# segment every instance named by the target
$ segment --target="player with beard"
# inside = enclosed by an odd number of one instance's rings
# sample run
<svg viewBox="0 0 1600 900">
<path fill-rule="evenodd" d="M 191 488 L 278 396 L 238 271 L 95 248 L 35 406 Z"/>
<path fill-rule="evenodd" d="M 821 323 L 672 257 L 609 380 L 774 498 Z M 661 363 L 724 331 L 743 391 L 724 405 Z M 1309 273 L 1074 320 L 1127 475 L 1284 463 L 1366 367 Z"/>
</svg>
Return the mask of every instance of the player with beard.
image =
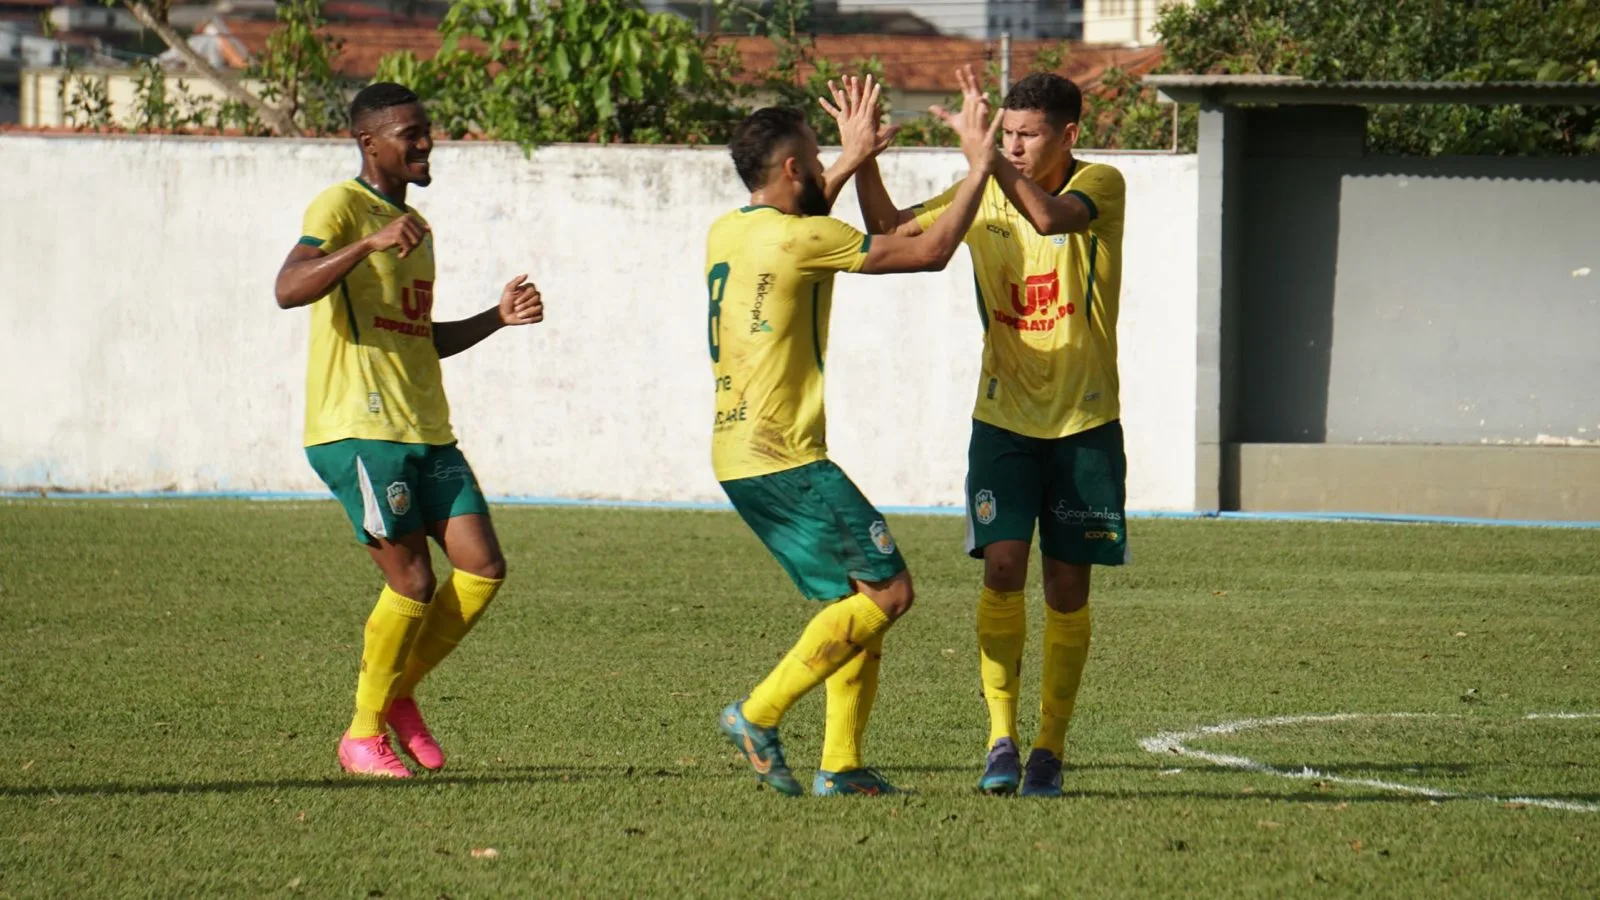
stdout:
<svg viewBox="0 0 1600 900">
<path fill-rule="evenodd" d="M 803 793 L 784 757 L 777 726 L 798 698 L 825 682 L 827 699 L 823 750 L 812 793 L 877 795 L 895 791 L 880 773 L 863 765 L 860 742 L 876 692 L 884 633 L 914 602 L 912 580 L 882 516 L 826 455 L 823 373 L 835 272 L 882 274 L 940 270 L 947 264 L 971 223 L 991 170 L 998 118 L 990 124 L 988 104 L 979 98 L 955 114 L 936 110 L 958 133 L 970 167 L 939 222 L 915 237 L 868 236 L 827 215 L 839 190 L 857 169 L 888 146 L 894 132 L 880 127 L 877 86 L 853 79 L 827 108 L 840 124 L 843 148 L 836 162 L 824 172 L 816 136 L 798 109 L 765 108 L 740 123 L 729 146 L 735 167 L 751 193 L 748 205 L 724 215 L 712 227 L 707 240 L 708 337 L 714 380 L 713 468 L 735 508 L 808 599 L 826 603 L 779 665 L 743 699 L 725 707 L 719 724 L 725 736 L 748 758 L 760 780 L 786 796 Z"/>
<path fill-rule="evenodd" d="M 463 321 L 432 321 L 435 266 L 431 231 L 424 217 L 406 203 L 407 186 L 430 184 L 431 124 L 416 94 L 396 83 L 378 83 L 362 89 L 351 102 L 351 128 L 361 152 L 361 175 L 327 189 L 306 209 L 302 235 L 277 275 L 276 298 L 281 308 L 311 307 L 304 442 L 310 464 L 341 502 L 360 542 L 381 571 L 385 585 L 365 625 L 353 720 L 337 747 L 341 767 L 355 774 L 401 778 L 412 775 L 390 747 L 386 728 L 392 728 L 406 753 L 425 769 L 439 769 L 445 760 L 412 698 L 419 681 L 463 640 L 503 584 L 506 566 L 483 494 L 453 436 L 439 359 L 467 350 L 501 328 L 542 322 L 542 298 L 522 274 L 507 283 L 497 305 Z M 448 580 L 436 581 L 430 561 L 429 536 L 437 542 L 454 568 Z"/>
<path fill-rule="evenodd" d="M 964 234 L 973 259 L 985 332 L 981 375 L 973 417 L 967 480 L 967 551 L 985 563 L 977 613 L 980 674 L 990 718 L 987 765 L 978 785 L 986 793 L 1061 797 L 1064 742 L 1091 642 L 1089 594 L 1092 565 L 1119 566 L 1128 557 L 1124 515 L 1126 469 L 1118 390 L 1116 324 L 1119 309 L 1125 190 L 1123 175 L 1113 166 L 1074 158 L 1083 99 L 1076 84 L 1052 73 L 1034 73 L 1012 86 L 1003 103 L 1002 146 L 976 222 Z M 1039 729 L 1024 768 L 1020 761 L 1017 708 L 1026 631 L 1025 580 L 1035 521 L 1038 525 L 1046 609 Z M 911 236 L 942 225 L 955 211 L 959 186 L 912 209 L 897 210 L 872 162 L 858 172 L 857 190 L 867 228 L 878 235 Z M 984 93 L 969 69 L 960 78 L 968 102 Z"/>
</svg>

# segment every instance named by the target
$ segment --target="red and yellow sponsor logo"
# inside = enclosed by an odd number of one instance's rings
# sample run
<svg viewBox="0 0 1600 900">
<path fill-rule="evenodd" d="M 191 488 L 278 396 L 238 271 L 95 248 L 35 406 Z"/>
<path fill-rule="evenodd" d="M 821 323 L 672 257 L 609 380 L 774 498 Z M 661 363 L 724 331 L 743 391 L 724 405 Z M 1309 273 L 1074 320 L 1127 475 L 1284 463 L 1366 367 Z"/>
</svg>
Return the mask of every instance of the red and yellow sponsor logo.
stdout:
<svg viewBox="0 0 1600 900">
<path fill-rule="evenodd" d="M 433 304 L 433 281 L 413 280 L 411 287 L 401 288 L 401 308 L 408 321 L 401 321 L 381 316 L 374 316 L 372 326 L 377 329 L 391 331 L 402 335 L 426 338 L 431 338 L 431 311 Z"/>
<path fill-rule="evenodd" d="M 431 328 L 426 324 L 398 321 L 380 316 L 373 316 L 373 327 L 382 330 L 393 331 L 402 335 L 426 338 L 431 337 Z"/>
<path fill-rule="evenodd" d="M 1051 331 L 1057 326 L 1058 321 L 1075 313 L 1075 303 L 1062 301 L 1059 274 L 1054 271 L 1044 274 L 1027 276 L 1023 284 L 1010 283 L 1009 288 L 1011 309 L 992 309 L 994 320 L 1019 331 Z"/>
</svg>

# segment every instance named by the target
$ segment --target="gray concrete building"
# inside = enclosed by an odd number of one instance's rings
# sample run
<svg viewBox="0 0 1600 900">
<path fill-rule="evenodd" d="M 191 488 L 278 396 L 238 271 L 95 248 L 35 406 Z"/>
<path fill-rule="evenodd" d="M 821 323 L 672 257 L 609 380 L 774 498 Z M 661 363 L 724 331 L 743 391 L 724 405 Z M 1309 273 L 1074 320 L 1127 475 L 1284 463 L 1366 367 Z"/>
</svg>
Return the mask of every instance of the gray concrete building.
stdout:
<svg viewBox="0 0 1600 900">
<path fill-rule="evenodd" d="M 1504 519 L 1600 521 L 1600 156 L 1562 158 L 1486 157 L 1401 158 L 1372 155 L 1366 151 L 1366 109 L 1373 104 L 1600 105 L 1600 85 L 1317 83 L 1272 77 L 1154 76 L 1148 79 L 1167 99 L 1200 105 L 1196 509 L 1386 513 Z"/>
</svg>

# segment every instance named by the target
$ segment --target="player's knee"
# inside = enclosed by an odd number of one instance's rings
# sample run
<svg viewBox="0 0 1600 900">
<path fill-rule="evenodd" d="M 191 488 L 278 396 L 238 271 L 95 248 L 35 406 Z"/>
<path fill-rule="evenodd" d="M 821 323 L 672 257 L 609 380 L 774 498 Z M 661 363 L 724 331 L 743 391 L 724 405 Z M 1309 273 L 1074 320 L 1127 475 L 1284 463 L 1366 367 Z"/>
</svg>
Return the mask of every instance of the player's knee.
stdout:
<svg viewBox="0 0 1600 900">
<path fill-rule="evenodd" d="M 507 577 L 507 564 L 505 558 L 497 553 L 470 569 L 471 573 L 481 578 L 500 581 Z"/>
<path fill-rule="evenodd" d="M 1003 550 L 985 550 L 984 562 L 985 566 L 984 583 L 992 589 L 1006 592 L 1021 590 L 1026 586 L 1026 556 Z"/>
<path fill-rule="evenodd" d="M 1056 612 L 1065 613 L 1077 612 L 1085 607 L 1089 601 L 1090 585 L 1087 567 L 1060 568 L 1047 574 L 1045 589 L 1045 597 L 1047 605 Z"/>
<path fill-rule="evenodd" d="M 877 601 L 891 620 L 897 619 L 909 612 L 915 601 L 915 590 L 908 572 L 902 576 L 890 582 L 881 593 Z"/>
<path fill-rule="evenodd" d="M 425 567 L 420 569 L 409 567 L 399 572 L 393 573 L 387 578 L 390 589 L 407 598 L 423 603 L 431 601 L 437 586 L 435 577 L 431 570 Z"/>
</svg>

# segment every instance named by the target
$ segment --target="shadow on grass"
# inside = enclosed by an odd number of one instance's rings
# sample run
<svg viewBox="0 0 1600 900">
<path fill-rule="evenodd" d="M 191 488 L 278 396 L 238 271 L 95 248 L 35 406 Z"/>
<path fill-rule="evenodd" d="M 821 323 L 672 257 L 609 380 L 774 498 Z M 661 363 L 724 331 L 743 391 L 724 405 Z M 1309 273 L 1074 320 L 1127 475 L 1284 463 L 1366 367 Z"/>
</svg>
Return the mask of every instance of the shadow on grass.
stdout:
<svg viewBox="0 0 1600 900">
<path fill-rule="evenodd" d="M 503 771 L 478 774 L 422 773 L 411 779 L 400 780 L 339 774 L 316 778 L 174 782 L 135 784 L 113 782 L 93 784 L 19 786 L 0 786 L 0 798 L 209 794 L 229 794 L 262 791 L 310 789 L 332 790 L 371 789 L 382 790 L 426 789 L 430 787 L 557 784 L 604 780 L 645 782 L 672 779 L 719 779 L 727 776 L 713 772 L 689 772 L 658 768 L 647 769 L 612 766 L 525 765 L 506 767 Z"/>
<path fill-rule="evenodd" d="M 930 774 L 971 772 L 975 777 L 983 771 L 982 757 L 978 757 L 974 763 L 963 765 L 948 765 L 918 764 L 902 765 L 894 763 L 886 763 L 882 766 L 886 771 Z M 1148 764 L 1116 763 L 1105 763 L 1075 764 L 1068 763 L 1065 767 L 1065 772 L 1069 775 L 1073 772 L 1108 771 L 1141 771 L 1154 775 L 1161 767 Z"/>
<path fill-rule="evenodd" d="M 14 786 L 0 786 L 0 799 L 17 798 L 157 796 L 248 793 L 290 790 L 420 790 L 441 786 L 575 785 L 585 782 L 635 782 L 641 785 L 686 779 L 707 782 L 742 781 L 749 779 L 748 771 L 652 767 L 550 765 L 517 765 L 496 772 L 423 774 L 409 780 L 374 779 L 340 774 L 315 778 L 176 782 Z M 1160 767 L 1123 763 L 1068 766 L 1066 799 L 1138 800 L 1143 799 L 1243 802 L 1275 801 L 1335 806 L 1342 804 L 1381 804 L 1424 805 L 1440 803 L 1482 802 L 1483 797 L 1470 794 L 1440 798 L 1342 785 L 1334 790 L 1223 790 L 1191 789 L 1155 783 Z M 1126 788 L 1071 789 L 1071 774 L 1093 771 L 1124 771 L 1151 776 L 1131 780 Z M 914 765 L 888 767 L 892 773 L 978 773 L 978 766 Z M 1600 793 L 1554 792 L 1535 792 L 1540 799 L 1600 804 Z M 1231 769 L 1205 766 L 1183 769 L 1182 776 L 1215 775 L 1237 776 L 1250 774 Z M 911 803 L 944 795 L 918 790 L 913 783 L 905 796 Z M 1420 767 L 1434 772 L 1471 770 L 1465 763 Z M 1393 768 L 1410 770 L 1419 767 L 1396 764 Z M 1344 763 L 1347 772 L 1358 765 Z"/>
</svg>

